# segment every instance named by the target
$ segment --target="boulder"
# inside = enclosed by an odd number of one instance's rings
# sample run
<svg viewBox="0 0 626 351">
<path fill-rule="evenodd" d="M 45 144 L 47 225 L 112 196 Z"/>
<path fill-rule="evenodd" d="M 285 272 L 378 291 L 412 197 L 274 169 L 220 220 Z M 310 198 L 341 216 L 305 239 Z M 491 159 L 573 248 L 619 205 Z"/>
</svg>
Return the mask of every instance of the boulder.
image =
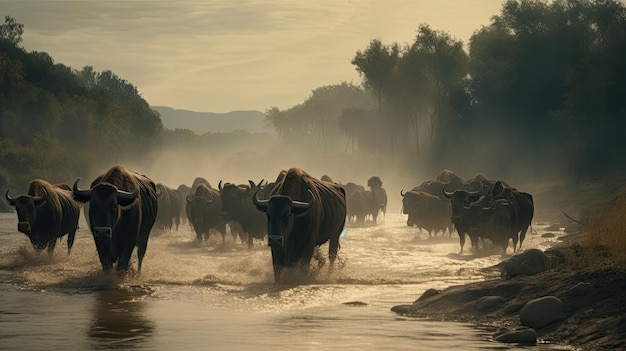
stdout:
<svg viewBox="0 0 626 351">
<path fill-rule="evenodd" d="M 563 304 L 560 299 L 554 296 L 545 296 L 527 302 L 520 312 L 520 321 L 522 325 L 538 330 L 548 325 L 565 319 L 566 317 Z"/>
<path fill-rule="evenodd" d="M 500 330 L 494 334 L 493 338 L 497 341 L 503 343 L 513 343 L 527 345 L 536 345 L 537 339 L 537 334 L 535 330 L 531 328 L 521 328 L 510 331 L 506 329 Z"/>
<path fill-rule="evenodd" d="M 510 258 L 502 263 L 501 267 L 501 274 L 502 280 L 521 275 L 534 275 L 545 271 L 551 268 L 550 258 L 542 251 L 538 249 L 529 249 Z"/>
</svg>

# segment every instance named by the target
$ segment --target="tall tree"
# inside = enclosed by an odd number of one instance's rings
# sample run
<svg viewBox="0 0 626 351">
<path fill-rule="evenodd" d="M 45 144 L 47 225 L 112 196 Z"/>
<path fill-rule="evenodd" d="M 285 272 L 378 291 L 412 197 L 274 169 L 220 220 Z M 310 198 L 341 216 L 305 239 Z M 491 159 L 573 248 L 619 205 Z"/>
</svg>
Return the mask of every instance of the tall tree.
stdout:
<svg viewBox="0 0 626 351">
<path fill-rule="evenodd" d="M 393 77 L 393 73 L 396 67 L 400 53 L 400 46 L 396 43 L 386 47 L 379 39 L 373 39 L 364 51 L 358 51 L 351 62 L 364 79 L 364 84 L 375 93 L 378 103 L 378 110 L 379 118 L 383 118 L 384 114 L 384 110 L 383 106 L 384 96 L 387 92 L 386 90 L 391 84 Z M 391 119 L 387 125 L 387 131 L 389 138 L 392 154 L 394 149 L 394 131 Z M 386 116 L 390 118 L 393 116 Z"/>
</svg>

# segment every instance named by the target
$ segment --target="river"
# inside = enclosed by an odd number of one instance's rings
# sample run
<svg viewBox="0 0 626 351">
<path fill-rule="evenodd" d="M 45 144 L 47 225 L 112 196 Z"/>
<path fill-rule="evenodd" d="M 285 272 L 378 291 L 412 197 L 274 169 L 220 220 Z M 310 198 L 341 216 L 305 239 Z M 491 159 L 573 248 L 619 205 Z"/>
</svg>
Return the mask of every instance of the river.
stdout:
<svg viewBox="0 0 626 351">
<path fill-rule="evenodd" d="M 152 233 L 141 273 L 122 278 L 102 273 L 92 237 L 82 217 L 72 253 L 67 257 L 66 237 L 59 242 L 53 255 L 35 253 L 25 235 L 17 232 L 17 216 L 13 213 L 0 214 L 0 349 L 7 350 L 271 350 L 449 350 L 520 349 L 515 345 L 504 345 L 490 340 L 491 330 L 473 325 L 403 317 L 390 311 L 392 306 L 413 302 L 428 288 L 441 288 L 485 279 L 486 273 L 481 268 L 492 266 L 502 260 L 499 254 L 459 255 L 458 236 L 433 238 L 405 225 L 406 217 L 388 212 L 384 221 L 375 226 L 347 229 L 342 238 L 337 267 L 330 271 L 326 266 L 305 277 L 298 272 L 288 272 L 281 283 L 274 283 L 270 251 L 266 244 L 258 240 L 251 249 L 228 236 L 225 243 L 215 234 L 206 242 L 198 243 L 189 225 L 181 225 L 179 232 Z M 547 224 L 533 224 L 535 232 L 526 236 L 524 248 L 547 248 L 554 244 L 561 232 L 554 238 L 542 238 Z M 522 347 L 534 350 L 565 350 L 564 346 L 541 343 L 534 347 Z M 131 263 L 136 268 L 136 252 Z"/>
</svg>

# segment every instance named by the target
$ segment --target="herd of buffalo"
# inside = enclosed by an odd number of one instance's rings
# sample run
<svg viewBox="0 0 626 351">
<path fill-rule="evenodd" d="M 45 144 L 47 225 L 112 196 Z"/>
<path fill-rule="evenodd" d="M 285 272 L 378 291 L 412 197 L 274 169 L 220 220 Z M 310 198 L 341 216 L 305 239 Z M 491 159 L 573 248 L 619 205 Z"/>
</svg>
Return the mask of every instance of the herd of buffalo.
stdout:
<svg viewBox="0 0 626 351">
<path fill-rule="evenodd" d="M 219 183 L 216 190 L 203 178 L 197 177 L 190 187 L 184 184 L 174 189 L 117 164 L 92 181 L 88 189 L 80 189 L 78 179 L 72 184 L 52 184 L 40 179 L 32 180 L 27 194 L 12 197 L 6 192 L 6 199 L 16 210 L 18 218 L 18 231 L 27 235 L 36 251 L 48 250 L 52 254 L 57 240 L 67 234 L 68 255 L 73 245 L 82 205 L 88 203 L 84 208 L 86 220 L 91 230 L 103 271 L 110 271 L 116 263 L 116 271 L 127 271 L 133 250 L 137 247 L 138 267 L 140 272 L 151 230 L 177 230 L 185 219 L 193 228 L 199 241 L 206 240 L 212 232 L 220 233 L 225 241 L 228 226 L 232 235 L 251 247 L 254 239 L 266 239 L 271 250 L 274 274 L 277 280 L 285 267 L 300 267 L 307 270 L 319 245 L 329 242 L 328 256 L 332 267 L 340 246 L 339 240 L 345 225 L 360 226 L 368 222 L 376 224 L 381 213 L 384 217 L 387 206 L 387 196 L 380 177 L 369 178 L 366 188 L 355 183 L 339 184 L 326 175 L 318 179 L 297 168 L 281 171 L 275 181 L 244 184 Z M 435 179 L 427 181 L 407 192 L 402 191 L 403 213 L 408 215 L 407 226 L 416 226 L 432 235 L 457 229 L 462 253 L 467 234 L 474 249 L 479 247 L 479 241 L 489 241 L 505 252 L 511 238 L 514 252 L 521 245 L 533 218 L 534 206 L 532 196 L 509 186 L 506 182 L 489 180 L 480 173 L 465 182 L 451 171 L 443 170 Z"/>
</svg>

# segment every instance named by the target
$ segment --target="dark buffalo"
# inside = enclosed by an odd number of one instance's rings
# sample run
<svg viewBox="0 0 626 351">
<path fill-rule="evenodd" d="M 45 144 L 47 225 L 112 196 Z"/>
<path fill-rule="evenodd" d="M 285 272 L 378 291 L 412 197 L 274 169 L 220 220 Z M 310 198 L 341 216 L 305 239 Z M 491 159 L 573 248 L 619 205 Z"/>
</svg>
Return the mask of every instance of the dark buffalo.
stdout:
<svg viewBox="0 0 626 351">
<path fill-rule="evenodd" d="M 138 271 L 141 271 L 143 258 L 146 251 L 150 232 L 155 222 L 158 209 L 157 191 L 155 183 L 147 177 L 129 170 L 117 164 L 95 180 L 89 190 L 79 190 L 78 185 L 80 178 L 75 181 L 73 188 L 73 195 L 76 200 L 83 203 L 89 202 L 89 223 L 94 239 L 102 267 L 105 272 L 110 271 L 117 261 L 117 271 L 123 271 L 128 269 L 130 258 L 133 250 L 137 245 Z"/>
<path fill-rule="evenodd" d="M 177 190 L 169 187 L 161 183 L 157 183 L 158 207 L 158 211 L 155 226 L 162 230 L 172 231 L 174 224 L 177 232 L 181 221 L 182 206 L 183 208 L 182 201 L 183 201 L 182 194 Z"/>
<path fill-rule="evenodd" d="M 222 202 L 222 216 L 229 222 L 235 222 L 239 223 L 244 234 L 243 240 L 247 243 L 248 247 L 252 247 L 254 238 L 260 239 L 264 237 L 266 228 L 266 217 L 256 209 L 252 202 L 252 198 L 256 191 L 262 189 L 263 180 L 257 184 L 250 180 L 248 185 L 238 185 L 226 182 L 223 186 L 221 180 L 218 185 Z"/>
<path fill-rule="evenodd" d="M 405 194 L 402 190 L 400 193 L 402 197 L 402 213 L 408 215 L 407 226 L 415 226 L 428 232 L 429 237 L 436 235 L 440 230 L 443 234 L 447 230 L 451 233 L 453 229 L 453 224 L 450 219 L 452 211 L 451 206 L 451 201 L 441 196 L 436 196 L 421 190 L 417 187 Z"/>
<path fill-rule="evenodd" d="M 365 219 L 367 215 L 366 200 L 365 201 L 367 191 L 364 186 L 351 182 L 349 182 L 344 185 L 340 185 L 344 190 L 346 199 L 347 213 L 347 224 L 360 226 L 364 225 Z"/>
<path fill-rule="evenodd" d="M 339 241 L 346 219 L 346 210 L 345 193 L 342 187 L 336 184 L 315 179 L 301 169 L 293 168 L 288 170 L 282 181 L 276 185 L 268 200 L 260 200 L 254 195 L 253 200 L 258 210 L 267 213 L 267 223 L 268 243 L 271 248 L 274 273 L 276 280 L 280 277 L 283 268 L 298 266 L 307 271 L 316 248 L 329 241 L 329 259 L 332 266 L 336 258 L 340 246 Z"/>
<path fill-rule="evenodd" d="M 517 225 L 515 215 L 515 209 L 512 203 L 505 199 L 497 199 L 491 203 L 489 207 L 481 207 L 477 205 L 472 205 L 470 211 L 470 224 L 475 227 L 477 234 L 480 238 L 490 240 L 493 244 L 502 248 L 502 254 L 505 255 L 510 238 L 513 242 L 513 246 L 514 250 L 518 241 Z M 473 218 L 475 213 L 479 213 L 478 218 Z M 474 231 L 474 228 L 469 229 Z"/>
<path fill-rule="evenodd" d="M 517 242 L 521 243 L 532 220 L 534 209 L 533 200 L 530 194 L 520 192 L 503 181 L 495 181 L 491 180 L 479 173 L 471 179 L 475 184 L 480 184 L 480 190 L 474 193 L 467 206 L 463 205 L 467 196 L 460 190 L 454 191 L 444 190 L 445 195 L 452 199 L 453 214 L 452 219 L 461 237 L 463 231 L 472 241 L 472 245 L 475 249 L 478 244 L 478 239 L 487 239 L 496 245 L 502 247 L 506 253 L 509 239 L 512 239 L 514 252 L 517 250 Z M 461 238 L 461 246 L 465 240 Z"/>
<path fill-rule="evenodd" d="M 420 185 L 405 193 L 401 189 L 402 203 L 402 213 L 408 215 L 407 226 L 415 226 L 428 232 L 430 237 L 437 234 L 440 230 L 443 234 L 447 230 L 451 235 L 454 224 L 450 221 L 452 211 L 450 201 L 444 195 L 444 186 L 453 189 L 459 189 L 464 187 L 464 182 L 452 171 L 444 169 L 433 179 L 425 181 Z"/>
<path fill-rule="evenodd" d="M 185 184 L 180 184 L 176 190 L 180 195 L 183 202 L 191 191 L 191 188 Z M 181 204 L 181 215 L 180 213 L 181 222 L 185 222 L 187 218 L 186 210 L 186 206 L 183 204 Z"/>
<path fill-rule="evenodd" d="M 378 176 L 374 176 L 369 178 L 367 183 L 369 188 L 370 188 L 370 192 L 366 198 L 366 212 L 373 217 L 372 218 L 374 224 L 376 224 L 379 211 L 383 213 L 383 219 L 386 213 L 388 199 L 387 198 L 386 190 L 382 186 L 382 181 Z"/>
<path fill-rule="evenodd" d="M 368 213 L 366 206 L 366 202 L 369 195 L 369 191 L 365 190 L 353 190 L 350 194 L 346 193 L 347 221 L 350 224 L 361 226 L 365 225 L 365 219 Z"/>
<path fill-rule="evenodd" d="M 451 221 L 454 225 L 459 236 L 460 244 L 460 252 L 463 252 L 465 241 L 465 235 L 469 236 L 473 247 L 478 248 L 478 236 L 476 235 L 474 230 L 469 229 L 473 227 L 470 221 L 470 208 L 471 204 L 479 199 L 483 190 L 483 185 L 479 182 L 475 182 L 463 188 L 455 188 L 449 189 L 445 186 L 442 191 L 445 197 L 451 200 Z"/>
<path fill-rule="evenodd" d="M 531 225 L 534 214 L 534 203 L 533 196 L 528 193 L 519 191 L 516 189 L 509 186 L 505 182 L 497 181 L 492 188 L 492 190 L 486 199 L 485 203 L 487 204 L 491 201 L 495 201 L 499 199 L 506 199 L 511 204 L 512 220 L 516 230 L 519 234 L 519 247 L 520 249 L 527 232 Z M 516 247 L 514 245 L 514 252 L 516 251 Z"/>
<path fill-rule="evenodd" d="M 40 251 L 46 248 L 51 255 L 58 239 L 67 234 L 68 256 L 71 251 L 77 230 L 80 213 L 80 205 L 72 197 L 72 193 L 64 188 L 63 185 L 57 186 L 39 179 L 31 181 L 27 195 L 22 195 L 16 198 L 10 198 L 8 189 L 5 195 L 8 203 L 16 209 L 18 220 L 18 231 L 28 236 L 35 250 Z"/>
<path fill-rule="evenodd" d="M 208 240 L 211 230 L 216 230 L 221 233 L 223 241 L 225 241 L 226 229 L 226 222 L 221 214 L 222 208 L 222 204 L 219 192 L 204 183 L 198 183 L 197 185 L 186 198 L 186 210 L 189 222 L 192 226 L 197 236 L 197 241 L 202 241 L 202 239 Z"/>
</svg>

